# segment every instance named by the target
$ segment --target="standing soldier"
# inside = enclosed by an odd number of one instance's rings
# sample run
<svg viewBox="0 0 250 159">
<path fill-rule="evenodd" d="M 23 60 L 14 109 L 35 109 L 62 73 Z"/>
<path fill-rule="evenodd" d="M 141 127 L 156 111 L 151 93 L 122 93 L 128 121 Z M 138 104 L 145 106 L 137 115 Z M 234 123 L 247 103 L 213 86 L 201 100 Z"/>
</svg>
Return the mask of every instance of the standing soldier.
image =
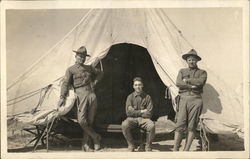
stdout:
<svg viewBox="0 0 250 159">
<path fill-rule="evenodd" d="M 100 149 L 100 144 L 101 136 L 95 132 L 93 128 L 93 124 L 96 112 L 97 106 L 97 99 L 93 89 L 93 86 L 103 77 L 103 72 L 100 71 L 89 65 L 85 65 L 86 56 L 88 56 L 86 48 L 83 46 L 76 51 L 73 51 L 76 53 L 75 57 L 76 61 L 75 64 L 67 69 L 61 88 L 61 95 L 59 100 L 58 105 L 61 106 L 65 104 L 65 100 L 68 93 L 70 87 L 73 87 L 76 94 L 78 98 L 77 101 L 77 118 L 78 122 L 83 130 L 82 150 L 87 151 L 94 151 L 88 146 L 88 141 L 89 135 L 93 139 L 95 151 Z"/>
<path fill-rule="evenodd" d="M 203 91 L 203 86 L 205 85 L 207 78 L 207 74 L 205 70 L 202 70 L 197 67 L 197 62 L 201 60 L 201 57 L 198 56 L 196 51 L 193 49 L 181 57 L 186 61 L 189 67 L 180 70 L 178 75 L 176 84 L 179 89 L 179 95 L 180 97 L 178 102 L 177 111 L 177 120 L 175 134 L 175 138 L 174 151 L 178 151 L 183 137 L 183 133 L 187 128 L 187 135 L 186 142 L 184 147 L 184 151 L 189 151 L 191 145 L 194 137 L 197 125 L 199 121 L 199 117 L 202 111 L 202 107 L 203 103 L 201 95 Z"/>
</svg>

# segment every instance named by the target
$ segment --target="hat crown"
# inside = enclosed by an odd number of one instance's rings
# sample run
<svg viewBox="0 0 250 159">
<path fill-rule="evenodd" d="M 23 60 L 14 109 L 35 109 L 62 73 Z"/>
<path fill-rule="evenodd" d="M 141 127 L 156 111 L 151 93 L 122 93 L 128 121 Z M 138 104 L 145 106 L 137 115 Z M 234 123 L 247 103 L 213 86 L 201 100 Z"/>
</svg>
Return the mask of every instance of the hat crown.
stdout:
<svg viewBox="0 0 250 159">
<path fill-rule="evenodd" d="M 89 57 L 91 56 L 87 54 L 87 50 L 85 46 L 81 46 L 77 51 L 73 50 L 73 52 L 77 53 L 75 54 L 80 54 L 85 56 L 89 56 Z"/>
<path fill-rule="evenodd" d="M 192 49 L 186 54 L 192 55 L 196 55 L 197 57 L 197 52 L 193 49 Z"/>
<path fill-rule="evenodd" d="M 80 53 L 87 53 L 87 50 L 85 46 L 82 46 L 75 52 Z"/>
<path fill-rule="evenodd" d="M 190 56 L 194 56 L 195 57 L 199 60 L 201 60 L 201 58 L 202 57 L 198 56 L 197 52 L 193 49 L 192 48 L 189 52 L 183 55 L 182 54 L 182 58 L 185 60 Z"/>
</svg>

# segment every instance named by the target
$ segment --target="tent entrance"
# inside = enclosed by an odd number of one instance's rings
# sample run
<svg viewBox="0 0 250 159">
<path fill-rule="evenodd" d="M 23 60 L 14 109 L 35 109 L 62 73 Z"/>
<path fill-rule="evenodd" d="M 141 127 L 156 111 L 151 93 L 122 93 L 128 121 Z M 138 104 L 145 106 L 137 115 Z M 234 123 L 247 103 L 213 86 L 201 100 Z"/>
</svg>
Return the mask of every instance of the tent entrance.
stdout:
<svg viewBox="0 0 250 159">
<path fill-rule="evenodd" d="M 120 124 L 126 118 L 125 109 L 125 104 L 127 96 L 133 91 L 132 83 L 132 79 L 137 76 L 141 76 L 144 81 L 144 91 L 149 94 L 152 98 L 154 105 L 153 121 L 154 120 L 161 116 L 167 115 L 171 118 L 173 118 L 175 114 L 170 101 L 165 99 L 165 91 L 166 87 L 161 80 L 156 71 L 150 56 L 147 50 L 140 46 L 131 44 L 127 44 L 123 43 L 112 46 L 107 55 L 102 61 L 104 72 L 104 76 L 100 83 L 96 87 L 96 93 L 98 101 L 98 108 L 96 116 L 96 124 Z"/>
</svg>

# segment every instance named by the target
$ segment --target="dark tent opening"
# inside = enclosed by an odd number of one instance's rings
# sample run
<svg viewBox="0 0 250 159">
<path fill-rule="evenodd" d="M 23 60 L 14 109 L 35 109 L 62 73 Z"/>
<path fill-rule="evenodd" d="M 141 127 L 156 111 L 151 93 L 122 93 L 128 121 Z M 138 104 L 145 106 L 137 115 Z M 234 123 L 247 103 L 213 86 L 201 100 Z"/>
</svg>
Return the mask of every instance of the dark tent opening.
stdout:
<svg viewBox="0 0 250 159">
<path fill-rule="evenodd" d="M 103 68 L 104 72 L 104 76 L 102 80 L 97 85 L 95 89 L 98 101 L 98 106 L 95 123 L 98 125 L 115 124 L 120 124 L 126 117 L 125 109 L 125 105 L 126 99 L 129 94 L 133 92 L 132 79 L 137 76 L 141 77 L 144 81 L 144 91 L 150 95 L 152 99 L 154 104 L 153 115 L 152 120 L 157 120 L 157 118 L 161 116 L 168 115 L 168 118 L 173 119 L 175 115 L 170 99 L 165 99 L 165 93 L 166 87 L 160 78 L 156 71 L 150 56 L 146 48 L 136 45 L 123 43 L 112 46 L 107 55 L 102 61 Z"/>
</svg>

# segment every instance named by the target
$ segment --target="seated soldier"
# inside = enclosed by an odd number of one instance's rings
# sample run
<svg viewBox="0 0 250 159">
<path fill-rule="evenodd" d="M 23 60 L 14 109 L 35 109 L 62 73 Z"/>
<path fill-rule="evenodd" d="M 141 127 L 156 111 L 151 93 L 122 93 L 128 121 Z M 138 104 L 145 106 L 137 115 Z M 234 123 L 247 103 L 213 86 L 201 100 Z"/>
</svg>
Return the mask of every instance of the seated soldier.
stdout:
<svg viewBox="0 0 250 159">
<path fill-rule="evenodd" d="M 152 115 L 153 104 L 152 103 L 151 97 L 143 91 L 143 82 L 141 78 L 137 77 L 133 79 L 133 87 L 135 91 L 132 93 L 127 97 L 126 106 L 126 111 L 127 117 L 122 123 L 122 131 L 125 138 L 128 144 L 128 151 L 134 152 L 133 151 L 135 150 L 135 146 L 133 138 L 131 132 L 131 130 L 139 127 L 141 129 L 145 130 L 147 134 L 146 135 L 146 140 L 145 151 L 152 151 L 151 147 L 152 141 L 155 135 L 155 127 L 154 122 L 150 119 Z"/>
</svg>

